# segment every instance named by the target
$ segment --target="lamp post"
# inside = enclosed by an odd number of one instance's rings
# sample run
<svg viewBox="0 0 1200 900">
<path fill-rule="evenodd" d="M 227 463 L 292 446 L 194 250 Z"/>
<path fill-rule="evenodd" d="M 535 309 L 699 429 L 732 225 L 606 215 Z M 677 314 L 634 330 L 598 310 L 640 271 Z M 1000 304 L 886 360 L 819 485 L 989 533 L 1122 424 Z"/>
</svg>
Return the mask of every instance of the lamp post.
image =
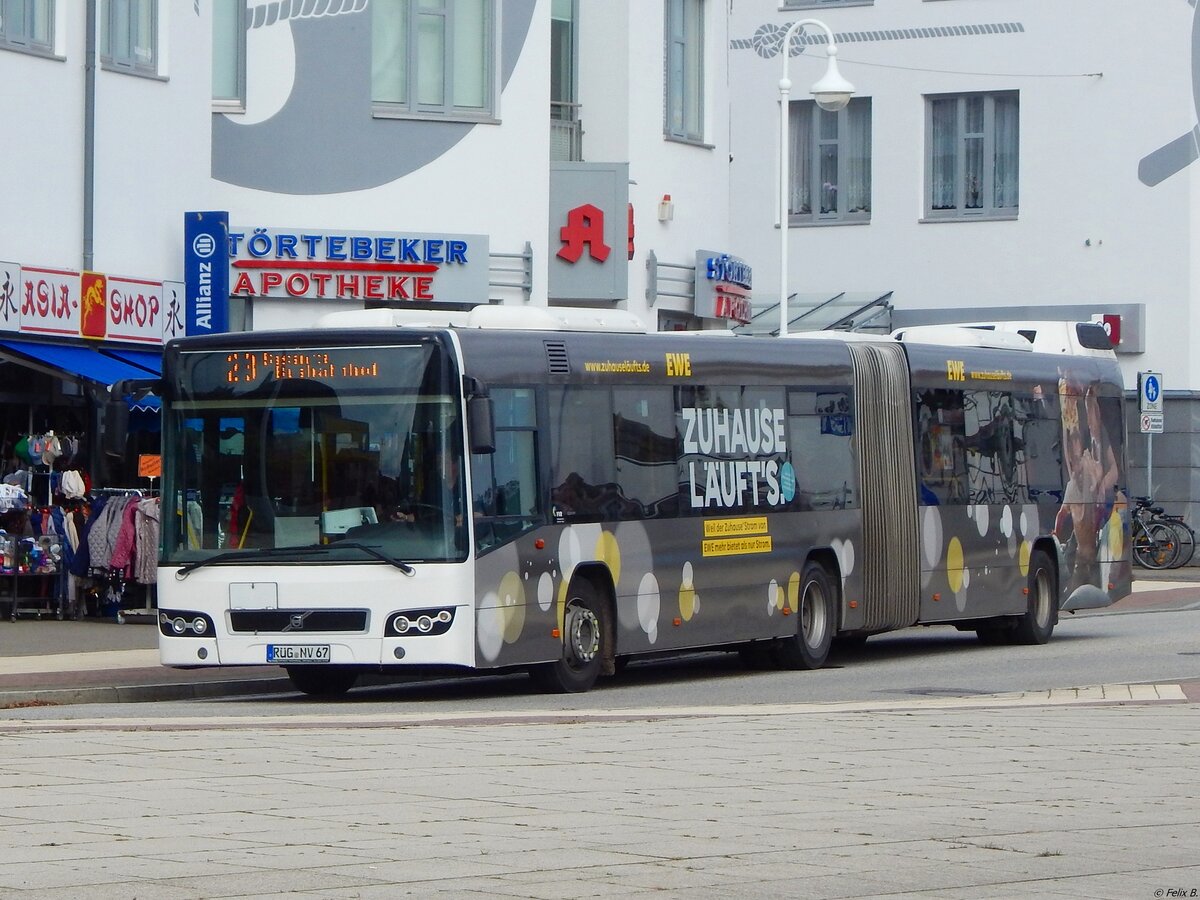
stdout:
<svg viewBox="0 0 1200 900">
<path fill-rule="evenodd" d="M 791 86 L 789 75 L 790 49 L 793 36 L 799 28 L 811 25 L 821 29 L 826 35 L 827 68 L 821 79 L 814 83 L 810 91 L 819 107 L 828 111 L 839 111 L 848 104 L 855 88 L 841 76 L 836 63 L 837 50 L 832 30 L 820 20 L 802 19 L 789 25 L 785 32 L 782 45 L 783 73 L 779 82 L 780 104 L 780 150 L 779 211 L 781 256 L 780 267 L 780 337 L 786 336 L 788 331 L 788 306 L 789 186 L 789 97 Z"/>
</svg>

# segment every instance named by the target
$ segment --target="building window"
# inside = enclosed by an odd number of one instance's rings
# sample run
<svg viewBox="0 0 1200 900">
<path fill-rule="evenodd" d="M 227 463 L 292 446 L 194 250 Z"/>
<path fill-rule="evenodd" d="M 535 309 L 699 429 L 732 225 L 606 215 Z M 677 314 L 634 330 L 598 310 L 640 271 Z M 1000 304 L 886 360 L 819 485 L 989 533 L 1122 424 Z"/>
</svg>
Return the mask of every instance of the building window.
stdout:
<svg viewBox="0 0 1200 900">
<path fill-rule="evenodd" d="M 704 9 L 703 0 L 666 0 L 666 118 L 665 129 L 667 136 L 680 140 L 700 142 L 704 137 L 703 107 L 704 103 L 703 75 L 704 71 Z"/>
<path fill-rule="evenodd" d="M 46 54 L 53 53 L 54 0 L 0 0 L 0 47 Z"/>
<path fill-rule="evenodd" d="M 157 31 L 158 27 L 158 0 L 105 0 L 102 7 L 100 50 L 102 66 L 113 70 L 144 75 L 157 75 L 158 55 Z"/>
<path fill-rule="evenodd" d="M 558 161 L 582 161 L 581 138 L 582 134 L 576 88 L 577 74 L 577 24 L 578 19 L 577 0 L 553 0 L 551 8 L 551 44 L 550 73 L 551 105 L 551 159 Z"/>
<path fill-rule="evenodd" d="M 372 3 L 372 96 L 377 114 L 422 115 L 463 118 L 491 117 L 493 113 L 493 52 L 495 23 L 494 0 L 392 0 L 386 3 Z"/>
<path fill-rule="evenodd" d="M 246 0 L 213 0 L 212 83 L 212 95 L 215 106 L 222 109 L 245 109 L 246 85 Z"/>
<path fill-rule="evenodd" d="M 814 101 L 795 101 L 790 104 L 790 179 L 789 223 L 869 221 L 871 212 L 871 99 L 855 97 L 843 111 L 831 112 L 820 109 Z"/>
<path fill-rule="evenodd" d="M 927 120 L 926 161 L 928 184 L 926 199 L 926 215 L 937 220 L 987 217 L 1014 218 L 1019 210 L 1019 100 L 1016 92 L 930 97 L 927 101 Z"/>
</svg>

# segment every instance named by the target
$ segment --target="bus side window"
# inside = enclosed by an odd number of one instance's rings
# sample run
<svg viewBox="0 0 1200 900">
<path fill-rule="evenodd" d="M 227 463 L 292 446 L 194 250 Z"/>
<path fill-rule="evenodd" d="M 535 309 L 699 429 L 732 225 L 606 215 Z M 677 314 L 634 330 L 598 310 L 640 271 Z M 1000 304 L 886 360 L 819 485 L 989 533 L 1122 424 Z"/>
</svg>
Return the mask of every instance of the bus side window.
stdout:
<svg viewBox="0 0 1200 900">
<path fill-rule="evenodd" d="M 916 391 L 916 423 L 917 463 L 922 505 L 938 505 L 961 504 L 967 503 L 966 460 L 963 391 L 948 389 L 929 389 Z"/>
<path fill-rule="evenodd" d="M 615 451 L 615 478 L 621 493 L 633 506 L 631 510 L 634 516 L 644 518 L 675 515 L 678 509 L 677 458 L 673 392 L 671 388 L 613 388 L 613 436 Z"/>
<path fill-rule="evenodd" d="M 491 454 L 471 455 L 471 489 L 474 502 L 476 546 L 482 551 L 511 539 L 541 522 L 542 512 L 537 481 L 538 466 L 535 403 L 535 394 L 532 388 L 492 389 L 495 430 L 495 451 Z"/>
<path fill-rule="evenodd" d="M 853 508 L 858 506 L 857 475 L 853 445 L 855 425 L 850 387 L 844 389 L 788 390 L 788 443 L 793 460 L 801 460 L 803 464 L 795 466 L 796 482 L 796 502 L 799 509 L 831 509 Z"/>
</svg>

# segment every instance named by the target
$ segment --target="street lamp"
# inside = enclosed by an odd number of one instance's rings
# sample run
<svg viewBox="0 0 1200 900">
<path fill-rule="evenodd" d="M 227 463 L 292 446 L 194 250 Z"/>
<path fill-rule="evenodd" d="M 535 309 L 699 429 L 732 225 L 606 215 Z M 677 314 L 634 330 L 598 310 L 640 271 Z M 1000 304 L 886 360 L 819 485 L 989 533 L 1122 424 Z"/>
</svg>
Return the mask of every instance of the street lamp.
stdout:
<svg viewBox="0 0 1200 900">
<path fill-rule="evenodd" d="M 781 258 L 780 269 L 780 337 L 786 336 L 788 329 L 788 304 L 789 180 L 789 98 L 791 83 L 789 77 L 790 47 L 793 36 L 798 29 L 810 25 L 820 28 L 826 35 L 827 68 L 823 76 L 811 87 L 810 92 L 821 109 L 833 112 L 843 109 L 849 102 L 855 87 L 841 76 L 836 63 L 837 50 L 832 30 L 820 20 L 803 19 L 788 25 L 782 41 L 783 75 L 779 82 L 780 102 L 780 152 L 779 211 Z"/>
</svg>

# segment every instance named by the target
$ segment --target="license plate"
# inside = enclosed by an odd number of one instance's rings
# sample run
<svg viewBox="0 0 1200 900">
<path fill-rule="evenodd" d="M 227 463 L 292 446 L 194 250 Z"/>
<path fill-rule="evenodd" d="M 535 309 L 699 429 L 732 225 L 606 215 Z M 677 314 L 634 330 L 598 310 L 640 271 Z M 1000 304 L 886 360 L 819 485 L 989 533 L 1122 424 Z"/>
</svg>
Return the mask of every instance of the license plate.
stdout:
<svg viewBox="0 0 1200 900">
<path fill-rule="evenodd" d="M 271 663 L 328 663 L 330 659 L 330 645 L 266 645 L 266 662 Z"/>
</svg>

